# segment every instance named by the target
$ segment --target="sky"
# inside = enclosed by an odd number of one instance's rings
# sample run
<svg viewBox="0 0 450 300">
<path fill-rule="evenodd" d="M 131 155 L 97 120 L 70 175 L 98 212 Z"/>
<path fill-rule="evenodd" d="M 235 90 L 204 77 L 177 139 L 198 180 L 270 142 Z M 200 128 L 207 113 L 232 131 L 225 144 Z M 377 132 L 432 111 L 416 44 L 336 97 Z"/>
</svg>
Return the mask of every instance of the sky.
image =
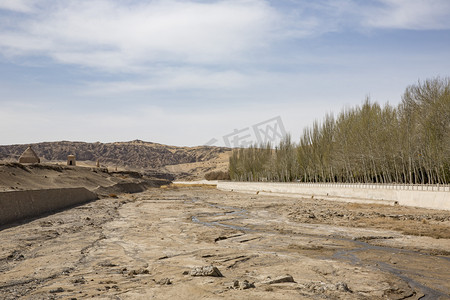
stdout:
<svg viewBox="0 0 450 300">
<path fill-rule="evenodd" d="M 93 142 L 106 142 L 140 140 L 180 146 L 191 146 L 207 144 L 221 146 L 226 144 L 225 137 L 238 131 L 244 133 L 255 143 L 255 125 L 276 120 L 278 127 L 271 125 L 273 129 L 291 134 L 294 141 L 298 140 L 304 128 L 328 113 L 338 114 L 343 108 L 361 104 L 366 97 L 381 104 L 398 104 L 406 87 L 429 78 L 450 76 L 450 1 L 446 0 L 219 0 L 215 1 L 139 0 L 0 0 L 0 145 L 66 140 Z"/>
</svg>

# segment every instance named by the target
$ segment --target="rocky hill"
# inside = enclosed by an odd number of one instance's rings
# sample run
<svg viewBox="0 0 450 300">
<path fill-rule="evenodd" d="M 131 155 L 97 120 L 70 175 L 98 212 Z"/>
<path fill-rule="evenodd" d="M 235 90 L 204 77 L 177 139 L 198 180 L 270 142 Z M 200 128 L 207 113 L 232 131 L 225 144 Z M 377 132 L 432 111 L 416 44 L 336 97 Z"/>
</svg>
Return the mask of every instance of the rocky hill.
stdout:
<svg viewBox="0 0 450 300">
<path fill-rule="evenodd" d="M 198 167 L 205 163 L 211 166 L 207 169 L 214 169 L 214 165 L 210 164 L 220 157 L 222 161 L 225 152 L 226 154 L 231 149 L 220 147 L 203 146 L 193 147 L 181 147 L 171 146 L 137 140 L 127 142 L 102 143 L 98 142 L 94 143 L 64 141 L 56 142 L 46 142 L 31 144 L 32 148 L 41 159 L 42 162 L 47 162 L 66 161 L 67 155 L 72 154 L 76 155 L 77 161 L 87 161 L 95 163 L 98 159 L 102 166 L 116 167 L 134 170 L 163 170 L 167 166 L 194 164 Z M 30 145 L 24 144 L 22 145 L 16 145 L 0 146 L 0 160 L 7 161 L 17 161 L 22 152 Z"/>
</svg>

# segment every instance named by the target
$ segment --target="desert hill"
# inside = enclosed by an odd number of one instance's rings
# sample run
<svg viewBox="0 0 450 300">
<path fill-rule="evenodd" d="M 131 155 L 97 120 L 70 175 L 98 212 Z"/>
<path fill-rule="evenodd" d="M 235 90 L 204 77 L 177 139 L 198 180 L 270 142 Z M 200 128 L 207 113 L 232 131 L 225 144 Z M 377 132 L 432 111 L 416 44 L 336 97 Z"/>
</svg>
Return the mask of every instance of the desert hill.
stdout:
<svg viewBox="0 0 450 300">
<path fill-rule="evenodd" d="M 98 159 L 104 168 L 105 167 L 142 171 L 151 170 L 158 172 L 169 173 L 173 174 L 178 178 L 200 178 L 206 172 L 218 169 L 225 170 L 228 159 L 229 148 L 205 146 L 189 147 L 181 147 L 171 146 L 137 140 L 127 142 L 102 143 L 98 142 L 93 143 L 65 141 L 53 142 L 46 142 L 31 144 L 32 148 L 41 159 L 42 162 L 66 162 L 67 156 L 74 153 L 79 161 L 94 165 Z M 23 151 L 30 145 L 26 144 L 14 145 L 0 146 L 0 160 L 8 162 L 16 162 Z"/>
<path fill-rule="evenodd" d="M 31 164 L 24 165 L 17 163 L 0 163 L 0 192 L 9 191 L 34 190 L 54 188 L 62 188 L 83 187 L 100 195 L 107 195 L 111 193 L 129 193 L 140 192 L 149 187 L 154 187 L 162 185 L 169 184 L 170 180 L 152 177 L 148 175 L 130 171 L 109 172 L 106 168 L 71 167 L 49 163 Z"/>
</svg>

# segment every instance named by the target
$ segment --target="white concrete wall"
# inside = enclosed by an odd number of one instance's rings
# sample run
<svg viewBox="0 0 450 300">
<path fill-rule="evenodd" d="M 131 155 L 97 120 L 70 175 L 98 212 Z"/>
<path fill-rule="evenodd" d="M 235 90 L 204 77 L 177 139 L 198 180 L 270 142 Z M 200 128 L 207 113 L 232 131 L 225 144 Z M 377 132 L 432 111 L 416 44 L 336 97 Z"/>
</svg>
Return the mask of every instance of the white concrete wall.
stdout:
<svg viewBox="0 0 450 300">
<path fill-rule="evenodd" d="M 196 181 L 174 181 L 173 184 L 182 185 L 217 185 L 218 181 L 216 180 L 198 180 Z"/>
<path fill-rule="evenodd" d="M 50 189 L 36 190 L 18 191 L 0 192 L 0 225 L 2 225 L 22 220 L 28 218 L 35 217 L 45 213 L 71 206 L 84 203 L 93 200 L 97 199 L 97 195 L 84 188 L 61 188 L 59 189 Z"/>
<path fill-rule="evenodd" d="M 397 204 L 401 205 L 444 210 L 450 210 L 450 186 L 395 185 L 359 184 L 324 184 L 286 183 L 260 182 L 236 182 L 218 181 L 217 188 L 221 190 L 242 192 L 286 196 L 316 198 L 334 201 L 356 202 L 367 203 L 375 203 L 392 205 Z"/>
</svg>

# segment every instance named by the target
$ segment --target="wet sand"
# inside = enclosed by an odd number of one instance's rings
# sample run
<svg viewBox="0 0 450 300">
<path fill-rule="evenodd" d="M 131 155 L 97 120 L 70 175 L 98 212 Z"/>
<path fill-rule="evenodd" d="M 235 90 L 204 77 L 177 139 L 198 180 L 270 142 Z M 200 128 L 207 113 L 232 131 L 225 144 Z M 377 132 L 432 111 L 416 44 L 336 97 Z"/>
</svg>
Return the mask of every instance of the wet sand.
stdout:
<svg viewBox="0 0 450 300">
<path fill-rule="evenodd" d="M 450 212 L 412 208 L 330 202 L 312 199 L 300 199 L 223 192 L 210 188 L 185 188 L 151 189 L 143 193 L 103 199 L 25 223 L 0 230 L 0 298 L 11 299 L 82 299 L 86 298 L 105 299 L 309 299 L 448 299 L 450 291 Z M 189 276 L 189 271 L 196 266 L 216 266 L 225 277 Z M 292 276 L 294 282 L 271 283 L 277 278 L 288 278 L 287 274 Z"/>
</svg>

